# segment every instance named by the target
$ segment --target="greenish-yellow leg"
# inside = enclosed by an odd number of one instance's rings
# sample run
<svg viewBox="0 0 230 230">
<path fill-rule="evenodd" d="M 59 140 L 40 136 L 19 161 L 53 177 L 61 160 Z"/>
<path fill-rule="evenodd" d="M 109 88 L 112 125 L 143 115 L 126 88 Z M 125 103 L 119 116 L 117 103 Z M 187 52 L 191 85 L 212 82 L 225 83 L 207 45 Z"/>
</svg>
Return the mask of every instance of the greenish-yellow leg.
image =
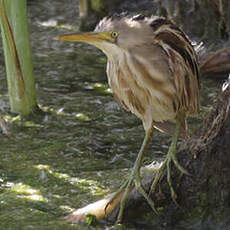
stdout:
<svg viewBox="0 0 230 230">
<path fill-rule="evenodd" d="M 176 123 L 176 127 L 175 132 L 173 136 L 172 142 L 169 148 L 168 153 L 164 162 L 160 168 L 157 174 L 151 187 L 151 193 L 154 193 L 158 184 L 159 181 L 163 174 L 166 167 L 167 167 L 167 179 L 170 189 L 172 198 L 176 203 L 176 194 L 174 191 L 171 180 L 171 175 L 170 164 L 172 160 L 179 171 L 180 171 L 184 174 L 189 174 L 179 163 L 176 157 L 176 150 L 178 138 L 180 133 L 181 124 L 181 120 L 182 119 L 178 118 Z"/>
<path fill-rule="evenodd" d="M 112 197 L 109 202 L 108 205 L 119 195 L 121 191 L 125 189 L 125 190 L 120 202 L 120 206 L 119 213 L 117 219 L 117 223 L 121 223 L 127 198 L 134 184 L 136 188 L 140 193 L 141 193 L 152 208 L 155 211 L 153 202 L 149 197 L 147 193 L 144 190 L 141 184 L 140 170 L 141 164 L 145 155 L 149 141 L 150 141 L 153 134 L 154 129 L 152 125 L 151 129 L 146 131 L 144 140 L 135 162 L 134 166 L 130 175 L 128 179 Z"/>
<path fill-rule="evenodd" d="M 139 193 L 143 195 L 146 200 L 153 210 L 155 211 L 154 204 L 150 197 L 148 195 L 143 188 L 141 184 L 140 170 L 141 164 L 145 155 L 149 142 L 151 139 L 153 132 L 154 129 L 152 125 L 151 129 L 146 131 L 145 137 L 140 150 L 137 157 L 132 171 L 129 177 L 126 188 L 121 200 L 120 204 L 120 208 L 117 220 L 117 223 L 120 223 L 122 220 L 123 215 L 126 202 L 129 193 L 132 187 L 133 182 L 134 183 L 136 188 L 139 192 Z"/>
</svg>

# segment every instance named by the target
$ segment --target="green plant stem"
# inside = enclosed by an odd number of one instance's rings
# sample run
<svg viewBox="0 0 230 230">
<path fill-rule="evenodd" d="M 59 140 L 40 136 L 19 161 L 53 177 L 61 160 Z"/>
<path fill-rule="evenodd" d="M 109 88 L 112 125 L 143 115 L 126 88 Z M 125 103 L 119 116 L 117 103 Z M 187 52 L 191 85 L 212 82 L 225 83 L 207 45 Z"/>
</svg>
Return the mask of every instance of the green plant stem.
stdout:
<svg viewBox="0 0 230 230">
<path fill-rule="evenodd" d="M 0 4 L 1 14 L 1 29 L 5 60 L 7 78 L 9 95 L 10 99 L 11 111 L 21 114 L 23 116 L 28 116 L 37 108 L 34 77 L 32 58 L 29 36 L 27 18 L 27 9 L 26 0 L 15 1 L 9 0 L 1 0 Z"/>
</svg>

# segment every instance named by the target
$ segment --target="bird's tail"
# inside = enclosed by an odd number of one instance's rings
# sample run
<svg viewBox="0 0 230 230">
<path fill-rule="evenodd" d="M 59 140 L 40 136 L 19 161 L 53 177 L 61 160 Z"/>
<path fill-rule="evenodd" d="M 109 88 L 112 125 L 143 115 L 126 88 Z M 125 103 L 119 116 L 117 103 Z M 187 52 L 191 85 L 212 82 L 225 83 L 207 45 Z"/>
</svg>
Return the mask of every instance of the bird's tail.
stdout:
<svg viewBox="0 0 230 230">
<path fill-rule="evenodd" d="M 175 131 L 176 124 L 172 122 L 166 121 L 162 122 L 156 122 L 154 123 L 154 127 L 160 131 L 169 135 L 172 136 L 174 135 Z M 182 123 L 180 131 L 180 135 L 179 138 L 182 139 L 186 139 L 188 138 L 187 129 L 187 125 L 186 121 Z"/>
</svg>

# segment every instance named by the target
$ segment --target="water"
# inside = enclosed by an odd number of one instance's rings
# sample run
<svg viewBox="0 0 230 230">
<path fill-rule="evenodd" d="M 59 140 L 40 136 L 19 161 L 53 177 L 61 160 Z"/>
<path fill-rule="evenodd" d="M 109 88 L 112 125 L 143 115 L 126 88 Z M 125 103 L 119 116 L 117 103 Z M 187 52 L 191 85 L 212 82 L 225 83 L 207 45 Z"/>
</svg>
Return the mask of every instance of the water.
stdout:
<svg viewBox="0 0 230 230">
<path fill-rule="evenodd" d="M 115 102 L 107 84 L 105 69 L 106 58 L 98 49 L 82 44 L 68 43 L 52 40 L 57 36 L 77 28 L 78 1 L 49 1 L 31 1 L 29 8 L 29 15 L 32 47 L 34 55 L 34 67 L 36 79 L 36 87 L 39 106 L 48 113 L 44 115 L 39 115 L 35 121 L 24 122 L 16 118 L 10 113 L 5 76 L 3 57 L 0 57 L 1 71 L 0 69 L 1 89 L 0 101 L 2 113 L 6 114 L 15 137 L 10 139 L 1 134 L 0 193 L 1 220 L 0 229 L 84 229 L 84 227 L 72 226 L 61 221 L 59 217 L 93 201 L 116 189 L 133 163 L 144 136 L 142 124 L 134 115 L 127 113 Z M 202 117 L 211 109 L 222 81 L 202 79 Z M 146 163 L 162 158 L 167 151 L 170 139 L 157 131 L 149 147 Z M 192 123 L 194 129 L 198 126 L 199 120 Z"/>
</svg>

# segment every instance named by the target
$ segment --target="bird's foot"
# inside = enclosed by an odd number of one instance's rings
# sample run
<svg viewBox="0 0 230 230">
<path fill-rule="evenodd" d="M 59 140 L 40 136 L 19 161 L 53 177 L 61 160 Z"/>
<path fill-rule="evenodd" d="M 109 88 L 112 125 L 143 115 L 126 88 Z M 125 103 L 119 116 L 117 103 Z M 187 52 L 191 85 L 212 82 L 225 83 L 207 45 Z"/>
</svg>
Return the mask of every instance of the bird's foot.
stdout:
<svg viewBox="0 0 230 230">
<path fill-rule="evenodd" d="M 141 183 L 141 179 L 139 171 L 134 169 L 131 173 L 128 179 L 114 194 L 111 198 L 106 207 L 105 210 L 106 212 L 106 208 L 120 195 L 122 191 L 124 192 L 120 202 L 120 207 L 116 223 L 118 224 L 122 222 L 123 215 L 127 199 L 129 194 L 134 186 L 135 186 L 136 190 L 144 197 L 154 212 L 156 212 L 154 203 L 150 197 L 148 195 L 143 188 Z"/>
<path fill-rule="evenodd" d="M 167 168 L 167 181 L 170 189 L 171 195 L 171 197 L 175 204 L 177 204 L 176 197 L 177 199 L 177 196 L 174 190 L 171 179 L 171 172 L 170 165 L 172 161 L 177 168 L 182 174 L 190 175 L 190 173 L 180 165 L 178 161 L 174 152 L 169 150 L 169 151 L 165 160 L 159 169 L 153 182 L 151 186 L 150 193 L 154 193 L 155 192 L 161 178 L 163 174 L 165 169 Z"/>
</svg>

